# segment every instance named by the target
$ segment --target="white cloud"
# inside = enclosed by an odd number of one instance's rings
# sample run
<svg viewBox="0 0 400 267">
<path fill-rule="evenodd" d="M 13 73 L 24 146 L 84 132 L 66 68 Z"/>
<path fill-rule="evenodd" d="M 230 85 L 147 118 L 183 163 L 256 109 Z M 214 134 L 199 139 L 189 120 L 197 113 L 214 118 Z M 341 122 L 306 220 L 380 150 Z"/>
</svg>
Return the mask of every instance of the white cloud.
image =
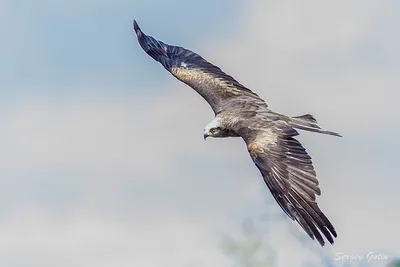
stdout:
<svg viewBox="0 0 400 267">
<path fill-rule="evenodd" d="M 2 149 L 0 154 L 2 169 L 37 170 L 51 168 L 92 170 L 98 173 L 130 172 L 140 174 L 156 165 L 155 172 L 161 171 L 165 172 L 173 159 L 170 155 L 177 156 L 181 153 L 179 146 L 190 140 L 202 140 L 202 129 L 201 120 L 188 120 L 188 115 L 181 111 L 194 106 L 189 103 L 178 106 L 173 104 L 175 100 L 184 99 L 173 91 L 168 97 L 155 97 L 151 99 L 133 98 L 116 98 L 112 99 L 90 95 L 84 95 L 74 96 L 61 102 L 56 99 L 44 99 L 41 95 L 17 100 L 14 106 L 1 115 L 3 130 L 0 134 L 0 142 Z M 192 135 L 188 133 L 188 129 L 197 129 L 197 139 Z M 191 116 L 197 119 L 201 116 L 200 112 Z M 198 146 L 192 146 L 195 150 Z"/>
<path fill-rule="evenodd" d="M 213 114 L 207 104 L 188 87 L 170 78 L 152 98 L 147 95 L 111 96 L 89 90 L 77 90 L 62 99 L 33 94 L 17 98 L 0 113 L 2 128 L 0 132 L 0 178 L 5 185 L 2 189 L 7 201 L 18 199 L 11 213 L 0 221 L 0 265 L 54 266 L 56 260 L 67 266 L 137 266 L 184 266 L 188 264 L 195 266 L 230 266 L 218 248 L 216 230 L 227 229 L 228 234 L 235 232 L 235 221 L 227 223 L 226 217 L 240 217 L 245 213 L 256 216 L 265 209 L 260 195 L 261 177 L 251 161 L 241 140 L 202 140 L 202 129 L 212 118 Z M 384 253 L 400 253 L 392 232 L 400 221 L 398 214 L 394 212 L 398 198 L 394 189 L 399 184 L 388 176 L 398 174 L 384 161 L 373 162 L 378 166 L 361 166 L 360 161 L 370 155 L 360 155 L 358 146 L 346 140 L 347 135 L 379 143 L 383 127 L 392 134 L 399 130 L 394 122 L 399 111 L 397 105 L 399 81 L 395 67 L 382 68 L 358 60 L 353 54 L 366 37 L 373 38 L 375 26 L 389 7 L 382 2 L 341 1 L 329 4 L 312 1 L 305 3 L 273 1 L 252 1 L 243 17 L 240 32 L 233 39 L 197 44 L 201 54 L 262 96 L 273 110 L 295 115 L 311 112 L 325 128 L 343 133 L 343 139 L 304 134 L 301 138 L 312 153 L 323 192 L 318 202 L 339 231 L 335 247 L 324 251 L 356 253 L 380 249 Z M 269 237 L 279 251 L 279 266 L 290 266 L 309 256 L 280 223 Z M 66 197 L 74 200 L 68 209 L 56 212 L 29 196 L 31 190 L 51 191 L 50 180 L 59 183 L 58 189 L 68 187 L 68 183 L 76 183 L 78 194 Z M 385 175 L 379 175 L 378 169 L 386 169 Z M 15 187 L 7 186 L 17 180 Z M 44 204 L 53 201 L 44 199 Z"/>
<path fill-rule="evenodd" d="M 219 252 L 217 245 L 219 241 L 212 231 L 212 224 L 203 218 L 183 216 L 178 214 L 161 214 L 149 216 L 139 213 L 128 221 L 121 219 L 94 216 L 89 213 L 72 214 L 58 217 L 35 209 L 30 209 L 21 211 L 8 220 L 0 223 L 0 266 L 30 266 L 34 267 L 61 266 L 157 266 L 163 264 L 167 266 L 200 266 L 217 264 L 221 266 L 227 266 L 227 260 Z"/>
</svg>

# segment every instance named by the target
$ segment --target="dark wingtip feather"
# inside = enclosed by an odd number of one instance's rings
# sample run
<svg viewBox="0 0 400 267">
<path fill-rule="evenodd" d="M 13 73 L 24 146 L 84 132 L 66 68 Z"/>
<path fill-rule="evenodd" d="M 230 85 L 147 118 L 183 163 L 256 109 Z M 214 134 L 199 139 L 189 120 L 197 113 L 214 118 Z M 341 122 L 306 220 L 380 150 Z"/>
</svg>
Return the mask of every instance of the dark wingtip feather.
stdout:
<svg viewBox="0 0 400 267">
<path fill-rule="evenodd" d="M 137 20 L 133 20 L 133 26 L 134 30 L 138 36 L 139 35 L 141 34 L 141 30 L 136 21 Z"/>
<path fill-rule="evenodd" d="M 137 23 L 136 20 L 133 20 L 133 26 L 135 31 L 136 31 L 140 28 L 139 27 Z"/>
</svg>

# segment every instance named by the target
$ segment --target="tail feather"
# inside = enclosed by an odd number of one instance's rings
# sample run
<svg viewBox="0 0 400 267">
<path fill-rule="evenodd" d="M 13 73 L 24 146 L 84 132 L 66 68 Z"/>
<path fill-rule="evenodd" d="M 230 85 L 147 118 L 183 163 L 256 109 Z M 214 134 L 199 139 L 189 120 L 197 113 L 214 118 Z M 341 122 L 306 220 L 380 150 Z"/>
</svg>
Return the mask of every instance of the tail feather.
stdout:
<svg viewBox="0 0 400 267">
<path fill-rule="evenodd" d="M 304 114 L 306 115 L 297 116 L 289 118 L 289 124 L 293 127 L 302 130 L 304 130 L 319 133 L 342 137 L 340 134 L 335 132 L 322 130 L 320 126 L 318 124 L 316 119 L 310 114 Z"/>
<path fill-rule="evenodd" d="M 317 124 L 317 120 L 310 114 L 306 114 L 304 115 L 291 117 L 294 118 L 310 122 L 311 123 Z"/>
</svg>

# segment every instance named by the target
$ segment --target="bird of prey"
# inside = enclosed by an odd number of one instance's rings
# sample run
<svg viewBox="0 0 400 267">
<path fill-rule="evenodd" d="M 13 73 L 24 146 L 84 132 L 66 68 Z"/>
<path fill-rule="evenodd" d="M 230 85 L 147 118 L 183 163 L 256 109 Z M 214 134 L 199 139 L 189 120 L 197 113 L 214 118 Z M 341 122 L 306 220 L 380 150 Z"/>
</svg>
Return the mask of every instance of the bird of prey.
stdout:
<svg viewBox="0 0 400 267">
<path fill-rule="evenodd" d="M 204 139 L 211 137 L 221 138 L 226 137 L 241 137 L 247 145 L 248 152 L 263 178 L 272 195 L 283 210 L 291 219 L 296 221 L 312 239 L 316 239 L 324 247 L 325 241 L 322 234 L 332 245 L 337 234 L 332 224 L 320 209 L 316 201 L 316 196 L 321 194 L 318 182 L 311 158 L 303 146 L 294 137 L 298 135 L 297 129 L 337 136 L 342 136 L 337 133 L 323 130 L 312 115 L 308 114 L 300 116 L 291 117 L 271 111 L 263 99 L 217 67 L 196 53 L 182 47 L 166 44 L 143 33 L 134 19 L 133 26 L 140 45 L 147 54 L 160 63 L 168 71 L 178 79 L 191 87 L 206 100 L 215 113 L 215 117 L 204 129 Z"/>
</svg>

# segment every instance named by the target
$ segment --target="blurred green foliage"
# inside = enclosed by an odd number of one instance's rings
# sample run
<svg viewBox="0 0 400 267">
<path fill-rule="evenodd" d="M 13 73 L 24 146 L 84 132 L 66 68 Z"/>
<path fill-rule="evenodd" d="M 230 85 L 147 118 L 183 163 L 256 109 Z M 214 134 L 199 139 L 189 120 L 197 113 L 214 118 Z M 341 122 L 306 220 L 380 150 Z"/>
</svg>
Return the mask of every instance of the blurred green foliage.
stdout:
<svg viewBox="0 0 400 267">
<path fill-rule="evenodd" d="M 398 259 L 393 261 L 388 265 L 386 266 L 388 267 L 400 267 L 400 259 Z"/>
<path fill-rule="evenodd" d="M 280 248 L 273 247 L 268 240 L 268 233 L 270 229 L 270 223 L 274 220 L 278 220 L 284 223 L 288 223 L 288 231 L 292 228 L 291 221 L 287 220 L 284 215 L 260 215 L 262 227 L 256 226 L 254 220 L 250 218 L 246 218 L 242 224 L 242 236 L 234 238 L 224 234 L 221 245 L 223 252 L 234 261 L 234 267 L 271 267 L 276 266 L 277 259 L 276 256 L 276 250 Z M 303 262 L 299 262 L 298 267 L 367 267 L 371 266 L 367 261 L 348 263 L 334 261 L 333 258 L 325 254 L 319 249 L 312 249 L 316 246 L 311 245 L 313 241 L 305 234 L 300 234 L 292 232 L 297 240 L 312 253 L 317 256 L 318 261 Z M 383 263 L 382 267 L 400 267 L 400 259 L 392 261 L 390 264 Z"/>
<path fill-rule="evenodd" d="M 273 248 L 266 242 L 263 239 L 255 230 L 253 220 L 247 218 L 243 223 L 242 227 L 243 237 L 242 239 L 234 239 L 228 236 L 224 236 L 222 244 L 222 248 L 226 254 L 233 258 L 235 262 L 237 267 L 265 267 L 274 266 L 275 260 L 275 252 Z"/>
</svg>

